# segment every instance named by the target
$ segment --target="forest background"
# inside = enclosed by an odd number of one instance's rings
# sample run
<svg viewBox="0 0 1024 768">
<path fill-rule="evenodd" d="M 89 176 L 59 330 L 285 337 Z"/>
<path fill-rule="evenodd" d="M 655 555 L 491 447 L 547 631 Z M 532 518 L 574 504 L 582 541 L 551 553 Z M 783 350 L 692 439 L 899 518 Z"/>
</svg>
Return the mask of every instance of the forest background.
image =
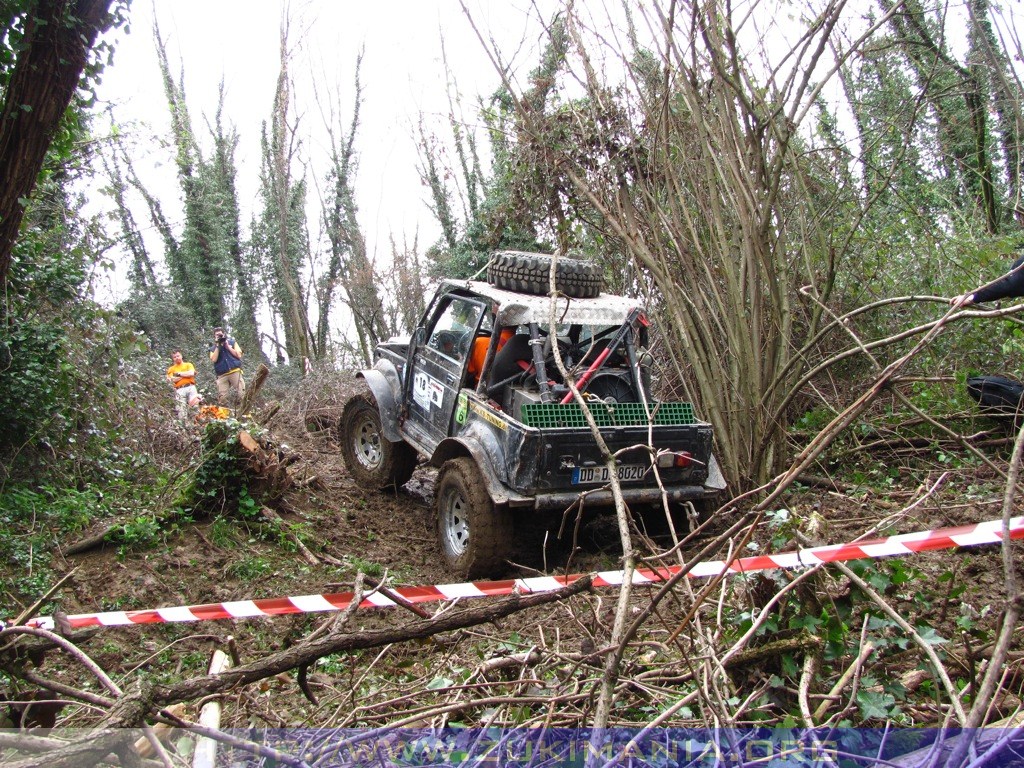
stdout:
<svg viewBox="0 0 1024 768">
<path fill-rule="evenodd" d="M 420 191 L 438 237 L 423 243 L 420 230 L 374 232 L 372 248 L 361 213 L 362 105 L 371 98 L 362 66 L 378 52 L 352 49 L 348 100 L 326 87 L 301 111 L 294 101 L 304 25 L 283 9 L 278 28 L 276 80 L 260 125 L 238 125 L 222 107 L 198 114 L 188 99 L 189 61 L 176 61 L 164 30 L 133 28 L 132 35 L 151 36 L 160 64 L 150 87 L 163 94 L 169 128 L 161 137 L 173 168 L 173 191 L 146 178 L 153 152 L 135 127 L 112 123 L 101 97 L 104 71 L 117 66 L 118 33 L 132 23 L 134 9 L 119 0 L 91 4 L 112 15 L 92 25 L 103 28 L 33 184 L 8 190 L 0 215 L 21 226 L 0 251 L 0 446 L 4 557 L 20 570 L 4 582 L 5 593 L 22 604 L 45 590 L 52 578 L 20 531 L 44 506 L 54 517 L 46 535 L 59 536 L 103 515 L 142 518 L 178 470 L 153 459 L 140 443 L 140 425 L 170 414 L 125 404 L 156 401 L 169 351 L 181 347 L 198 359 L 213 326 L 228 324 L 244 349 L 272 366 L 268 393 L 288 391 L 312 374 L 368 365 L 376 342 L 416 325 L 432 279 L 476 275 L 496 248 L 556 252 L 601 263 L 608 289 L 644 297 L 654 312 L 660 392 L 689 399 L 715 428 L 717 453 L 734 491 L 762 488 L 786 469 L 844 473 L 883 484 L 899 480 L 899 468 L 871 459 L 836 465 L 873 441 L 901 441 L 912 447 L 945 441 L 940 460 L 961 469 L 993 461 L 978 448 L 962 383 L 971 372 L 1016 373 L 1024 361 L 1024 333 L 1014 308 L 951 311 L 947 300 L 1001 274 L 1024 242 L 1021 138 L 1024 134 L 1023 55 L 1014 4 L 894 1 L 774 4 L 703 2 L 626 4 L 606 11 L 575 4 L 530 8 L 527 43 L 508 51 L 469 9 L 445 28 L 444 46 L 478 46 L 492 63 L 493 87 L 471 94 L 445 59 L 433 75 L 447 85 L 447 114 L 424 115 L 409 127 Z M 37 41 L 31 19 L 61 3 L 8 3 L 0 59 L 6 116 L 32 113 L 28 100 L 14 102 L 19 68 Z M 260 151 L 256 190 L 239 187 L 238 142 L 256 132 Z M 113 306 L 95 301 L 93 278 L 104 269 L 122 274 Z M 85 16 L 59 17 L 71 29 Z"/>
<path fill-rule="evenodd" d="M 117 108 L 102 103 L 100 60 L 73 108 L 76 123 L 46 180 L 56 198 L 39 209 L 51 218 L 18 245 L 5 311 L 3 450 L 27 457 L 41 441 L 64 443 L 86 406 L 69 406 L 100 391 L 132 357 L 105 338 L 96 350 L 77 334 L 94 322 L 66 327 L 68 305 L 96 308 L 104 337 L 121 329 L 163 356 L 176 346 L 199 358 L 212 327 L 227 324 L 254 361 L 262 355 L 285 378 L 319 365 L 344 369 L 369 364 L 375 343 L 416 324 L 430 278 L 476 274 L 494 249 L 556 250 L 601 262 L 612 290 L 644 295 L 658 311 L 665 387 L 681 391 L 715 427 L 722 463 L 737 488 L 763 482 L 786 463 L 788 428 L 812 412 L 825 414 L 842 404 L 845 389 L 828 384 L 856 367 L 883 367 L 900 349 L 834 355 L 853 338 L 876 350 L 891 335 L 936 317 L 943 295 L 963 292 L 1003 269 L 1018 244 L 1020 98 L 1015 19 L 998 7 L 829 4 L 770 15 L 757 5 L 709 26 L 700 7 L 622 7 L 603 17 L 571 7 L 533 16 L 527 42 L 508 53 L 490 47 L 491 34 L 467 12 L 450 18 L 452 29 L 491 58 L 496 85 L 491 92 L 464 94 L 442 46 L 436 78 L 445 84 L 447 114 L 421 114 L 410 127 L 420 194 L 440 238 L 420 243 L 420 229 L 367 233 L 360 212 L 361 123 L 366 99 L 394 99 L 364 92 L 363 50 L 351 51 L 348 92 L 304 85 L 330 81 L 306 58 L 301 89 L 295 85 L 302 30 L 315 26 L 315 16 L 280 17 L 276 80 L 260 124 L 237 126 L 220 102 L 197 115 L 186 94 L 188 61 L 172 61 L 156 16 L 149 30 L 159 65 L 149 89 L 163 94 L 167 114 L 149 124 L 117 122 Z M 982 343 L 966 323 L 913 365 L 918 374 L 950 373 L 950 368 L 1013 371 L 1016 322 L 1004 323 L 1000 344 Z M 89 295 L 97 270 L 114 271 L 118 324 L 108 321 Z M 259 147 L 259 162 L 243 157 L 249 183 L 240 188 L 237 151 L 243 135 Z M 409 191 L 386 189 L 379 202 L 410 206 Z M 107 375 L 81 362 L 104 357 Z M 114 32 L 100 43 L 111 53 L 118 39 Z M 16 12 L 8 43 L 17 46 Z"/>
</svg>

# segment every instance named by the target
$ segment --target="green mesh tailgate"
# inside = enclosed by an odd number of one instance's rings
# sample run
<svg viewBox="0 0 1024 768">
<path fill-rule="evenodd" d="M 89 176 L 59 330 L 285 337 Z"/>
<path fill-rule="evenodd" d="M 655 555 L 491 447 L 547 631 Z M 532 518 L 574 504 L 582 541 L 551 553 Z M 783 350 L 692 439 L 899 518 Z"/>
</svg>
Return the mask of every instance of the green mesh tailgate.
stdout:
<svg viewBox="0 0 1024 768">
<path fill-rule="evenodd" d="M 522 407 L 522 420 L 526 425 L 542 429 L 559 428 L 586 428 L 587 424 L 580 404 L 527 404 Z M 640 403 L 625 403 L 609 404 L 598 402 L 588 405 L 598 426 L 645 426 L 649 423 L 644 405 Z M 687 425 L 695 423 L 693 407 L 688 401 L 667 403 L 653 403 L 649 405 L 653 416 L 651 421 L 655 426 Z"/>
</svg>

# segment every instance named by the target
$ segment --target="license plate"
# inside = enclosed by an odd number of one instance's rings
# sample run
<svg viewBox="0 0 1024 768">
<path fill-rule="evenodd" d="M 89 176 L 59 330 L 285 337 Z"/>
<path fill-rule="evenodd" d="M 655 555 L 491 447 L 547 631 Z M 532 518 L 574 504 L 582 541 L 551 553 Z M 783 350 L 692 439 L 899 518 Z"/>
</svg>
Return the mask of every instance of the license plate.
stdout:
<svg viewBox="0 0 1024 768">
<path fill-rule="evenodd" d="M 577 467 L 573 469 L 572 484 L 603 483 L 608 483 L 610 475 L 607 466 L 602 465 L 593 467 Z M 647 468 L 642 465 L 618 465 L 617 470 L 618 479 L 623 482 L 637 481 L 643 478 Z"/>
</svg>

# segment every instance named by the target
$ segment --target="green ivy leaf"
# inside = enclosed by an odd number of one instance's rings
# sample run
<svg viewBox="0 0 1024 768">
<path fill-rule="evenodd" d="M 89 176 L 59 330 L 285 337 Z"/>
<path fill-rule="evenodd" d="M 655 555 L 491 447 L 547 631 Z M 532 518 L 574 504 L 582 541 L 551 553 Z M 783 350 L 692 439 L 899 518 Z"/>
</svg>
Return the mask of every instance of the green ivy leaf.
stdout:
<svg viewBox="0 0 1024 768">
<path fill-rule="evenodd" d="M 863 719 L 885 719 L 889 717 L 896 701 L 890 694 L 865 690 L 860 690 L 857 695 L 857 703 Z"/>
<path fill-rule="evenodd" d="M 427 690 L 437 690 L 443 688 L 451 687 L 455 685 L 454 681 L 443 676 L 438 676 L 433 679 L 425 686 Z"/>
<path fill-rule="evenodd" d="M 934 628 L 930 627 L 924 627 L 920 626 L 916 628 L 918 633 L 924 641 L 930 645 L 940 645 L 948 643 L 948 640 L 937 634 Z"/>
</svg>

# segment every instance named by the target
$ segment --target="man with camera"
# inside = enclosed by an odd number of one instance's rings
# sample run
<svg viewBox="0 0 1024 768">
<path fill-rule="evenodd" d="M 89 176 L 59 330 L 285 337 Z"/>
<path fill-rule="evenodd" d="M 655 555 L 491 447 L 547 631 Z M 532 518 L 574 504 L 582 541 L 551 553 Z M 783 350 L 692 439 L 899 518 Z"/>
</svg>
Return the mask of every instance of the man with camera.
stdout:
<svg viewBox="0 0 1024 768">
<path fill-rule="evenodd" d="M 241 400 L 244 390 L 241 366 L 242 351 L 233 338 L 228 337 L 222 327 L 215 327 L 214 332 L 214 342 L 209 351 L 210 360 L 214 363 L 219 400 L 222 405 L 230 404 L 237 405 Z"/>
</svg>

